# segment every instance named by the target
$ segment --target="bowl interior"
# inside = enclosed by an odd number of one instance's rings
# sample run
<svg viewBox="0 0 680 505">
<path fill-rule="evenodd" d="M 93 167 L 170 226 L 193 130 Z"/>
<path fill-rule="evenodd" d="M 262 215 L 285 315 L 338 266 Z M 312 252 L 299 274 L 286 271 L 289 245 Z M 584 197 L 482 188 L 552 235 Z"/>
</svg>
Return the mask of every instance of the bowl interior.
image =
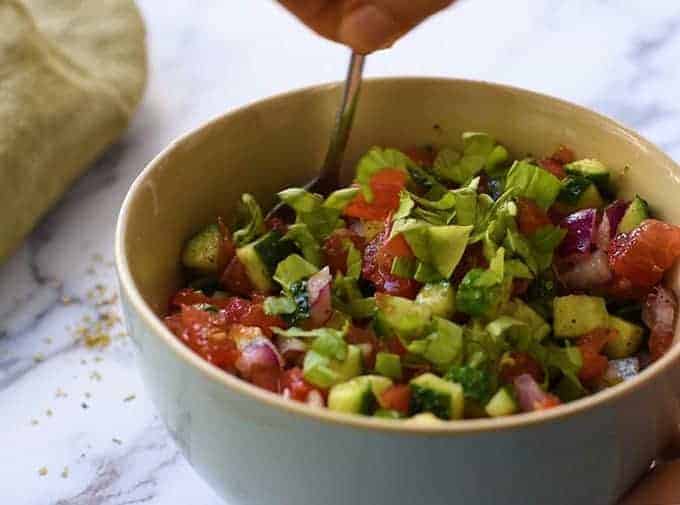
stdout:
<svg viewBox="0 0 680 505">
<path fill-rule="evenodd" d="M 243 192 L 252 192 L 265 207 L 272 204 L 274 194 L 283 187 L 303 183 L 312 177 L 322 162 L 340 93 L 339 85 L 326 85 L 281 95 L 243 108 L 219 118 L 174 143 L 153 161 L 136 182 L 124 212 L 124 251 L 132 277 L 141 295 L 158 315 L 165 311 L 168 298 L 180 284 L 179 256 L 184 240 L 219 215 L 228 219 Z M 670 159 L 653 146 L 618 124 L 579 107 L 545 96 L 493 84 L 445 79 L 380 79 L 365 82 L 348 149 L 344 172 L 349 179 L 357 158 L 372 145 L 403 147 L 426 144 L 459 146 L 462 131 L 483 131 L 491 133 L 517 156 L 532 154 L 540 156 L 550 153 L 560 144 L 569 145 L 580 157 L 598 157 L 613 169 L 624 196 L 638 193 L 651 202 L 662 218 L 680 223 L 680 207 L 674 204 L 676 192 L 680 186 L 680 173 Z"/>
</svg>

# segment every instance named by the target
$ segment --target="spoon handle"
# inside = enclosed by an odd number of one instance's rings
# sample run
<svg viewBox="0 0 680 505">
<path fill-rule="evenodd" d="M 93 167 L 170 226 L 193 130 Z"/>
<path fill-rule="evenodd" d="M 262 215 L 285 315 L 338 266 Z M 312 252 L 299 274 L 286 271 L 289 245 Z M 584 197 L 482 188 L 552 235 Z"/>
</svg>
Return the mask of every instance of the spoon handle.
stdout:
<svg viewBox="0 0 680 505">
<path fill-rule="evenodd" d="M 321 169 L 320 174 L 314 185 L 314 190 L 325 195 L 337 188 L 340 182 L 341 165 L 348 140 L 361 87 L 365 56 L 354 52 L 351 56 L 343 92 L 342 102 L 337 114 L 334 129 L 332 133 L 326 157 Z"/>
</svg>

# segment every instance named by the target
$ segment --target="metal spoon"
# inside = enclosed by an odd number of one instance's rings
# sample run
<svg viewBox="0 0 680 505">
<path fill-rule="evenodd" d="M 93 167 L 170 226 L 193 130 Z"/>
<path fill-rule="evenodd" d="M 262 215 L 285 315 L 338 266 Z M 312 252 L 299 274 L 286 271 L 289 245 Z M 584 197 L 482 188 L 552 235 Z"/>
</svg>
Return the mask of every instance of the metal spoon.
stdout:
<svg viewBox="0 0 680 505">
<path fill-rule="evenodd" d="M 361 86 L 365 56 L 354 52 L 351 56 L 344 86 L 341 104 L 336 117 L 336 121 L 331 135 L 327 154 L 318 177 L 308 183 L 305 187 L 308 191 L 321 194 L 325 196 L 337 188 L 340 182 L 340 171 L 352 124 Z M 269 212 L 265 218 L 284 217 L 288 208 L 281 203 L 277 203 Z"/>
</svg>

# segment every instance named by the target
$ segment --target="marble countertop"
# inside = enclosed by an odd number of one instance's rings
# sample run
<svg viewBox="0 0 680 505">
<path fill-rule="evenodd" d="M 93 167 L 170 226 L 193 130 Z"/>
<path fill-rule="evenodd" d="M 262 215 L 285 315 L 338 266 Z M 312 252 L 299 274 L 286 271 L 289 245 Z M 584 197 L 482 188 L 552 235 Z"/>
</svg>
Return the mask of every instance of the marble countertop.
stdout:
<svg viewBox="0 0 680 505">
<path fill-rule="evenodd" d="M 149 31 L 151 79 L 142 108 L 122 140 L 105 154 L 52 211 L 9 262 L 0 267 L 0 443 L 0 503 L 16 505 L 106 505 L 195 503 L 209 505 L 224 504 L 186 463 L 170 439 L 146 393 L 135 366 L 135 351 L 120 322 L 112 257 L 114 224 L 124 193 L 141 168 L 174 137 L 227 110 L 287 89 L 343 78 L 346 50 L 316 38 L 271 1 L 175 0 L 139 0 Z M 680 161 L 680 3 L 663 0 L 574 0 L 566 3 L 558 0 L 468 0 L 427 23 L 392 49 L 368 58 L 368 75 L 438 75 L 500 81 L 552 94 L 595 109 L 634 127 Z"/>
</svg>

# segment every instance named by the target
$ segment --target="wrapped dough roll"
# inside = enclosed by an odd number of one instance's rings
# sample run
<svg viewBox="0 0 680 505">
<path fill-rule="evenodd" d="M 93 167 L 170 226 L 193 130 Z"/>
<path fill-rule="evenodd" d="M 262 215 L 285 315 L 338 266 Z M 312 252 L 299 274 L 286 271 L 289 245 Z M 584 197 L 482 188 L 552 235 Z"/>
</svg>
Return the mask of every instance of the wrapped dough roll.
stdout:
<svg viewBox="0 0 680 505">
<path fill-rule="evenodd" d="M 146 81 L 147 69 L 144 24 L 133 0 L 0 0 L 0 261 L 6 259 L 40 218 L 94 159 L 124 131 L 141 98 Z"/>
</svg>

